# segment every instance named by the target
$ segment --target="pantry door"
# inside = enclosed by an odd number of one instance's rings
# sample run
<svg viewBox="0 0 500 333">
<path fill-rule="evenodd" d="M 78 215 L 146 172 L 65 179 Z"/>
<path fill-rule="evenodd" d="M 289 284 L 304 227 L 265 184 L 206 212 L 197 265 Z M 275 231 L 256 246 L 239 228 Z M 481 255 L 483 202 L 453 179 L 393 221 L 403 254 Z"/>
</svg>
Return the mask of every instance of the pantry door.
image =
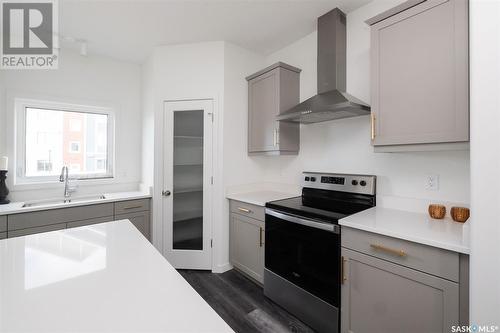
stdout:
<svg viewBox="0 0 500 333">
<path fill-rule="evenodd" d="M 189 101 L 179 101 L 165 102 L 164 109 L 164 163 L 163 214 L 164 246 L 165 257 L 175 268 L 186 269 L 203 269 L 210 270 L 212 266 L 211 236 L 212 232 L 212 187 L 213 179 L 212 175 L 213 133 L 213 100 L 191 100 Z"/>
</svg>

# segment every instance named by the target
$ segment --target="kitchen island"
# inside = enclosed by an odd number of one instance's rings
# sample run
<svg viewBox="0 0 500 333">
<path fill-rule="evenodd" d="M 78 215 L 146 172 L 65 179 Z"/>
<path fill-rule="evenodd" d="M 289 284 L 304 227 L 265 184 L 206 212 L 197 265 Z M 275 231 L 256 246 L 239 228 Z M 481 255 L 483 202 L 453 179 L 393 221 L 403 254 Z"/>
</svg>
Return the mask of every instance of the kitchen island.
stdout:
<svg viewBox="0 0 500 333">
<path fill-rule="evenodd" d="M 0 332 L 233 332 L 230 328 L 218 315 L 128 220 L 111 222 L 8 239 L 0 241 Z"/>
</svg>

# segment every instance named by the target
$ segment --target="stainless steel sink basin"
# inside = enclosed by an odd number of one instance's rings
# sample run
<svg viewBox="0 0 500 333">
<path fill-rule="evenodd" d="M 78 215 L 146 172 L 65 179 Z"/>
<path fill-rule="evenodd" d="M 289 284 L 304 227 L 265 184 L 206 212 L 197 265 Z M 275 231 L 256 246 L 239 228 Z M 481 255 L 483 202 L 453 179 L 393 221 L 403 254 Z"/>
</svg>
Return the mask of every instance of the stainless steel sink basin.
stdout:
<svg viewBox="0 0 500 333">
<path fill-rule="evenodd" d="M 28 202 L 24 203 L 23 208 L 32 207 L 48 206 L 55 205 L 61 205 L 70 203 L 74 203 L 90 201 L 103 200 L 107 198 L 103 195 L 93 195 L 91 196 L 72 197 L 68 198 L 57 198 Z"/>
</svg>

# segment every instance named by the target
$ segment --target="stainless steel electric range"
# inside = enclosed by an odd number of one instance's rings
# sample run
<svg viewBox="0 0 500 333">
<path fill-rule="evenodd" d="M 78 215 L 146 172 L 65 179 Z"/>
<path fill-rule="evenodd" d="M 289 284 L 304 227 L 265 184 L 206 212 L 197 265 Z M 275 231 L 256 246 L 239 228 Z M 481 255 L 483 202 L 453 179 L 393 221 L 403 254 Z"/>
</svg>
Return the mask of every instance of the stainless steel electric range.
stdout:
<svg viewBox="0 0 500 333">
<path fill-rule="evenodd" d="M 362 211 L 376 205 L 376 177 L 368 175 L 356 175 L 304 172 L 302 194 L 298 197 L 266 203 L 265 232 L 265 257 L 264 290 L 265 295 L 292 313 L 319 332 L 339 332 L 341 273 L 341 233 L 338 220 L 349 215 Z"/>
</svg>

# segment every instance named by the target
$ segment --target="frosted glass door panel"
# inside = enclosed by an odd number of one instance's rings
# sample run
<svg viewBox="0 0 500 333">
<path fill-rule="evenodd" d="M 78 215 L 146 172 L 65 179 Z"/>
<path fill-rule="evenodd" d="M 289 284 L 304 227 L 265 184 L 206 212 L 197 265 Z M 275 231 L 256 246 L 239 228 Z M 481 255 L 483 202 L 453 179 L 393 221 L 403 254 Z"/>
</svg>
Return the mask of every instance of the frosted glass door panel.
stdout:
<svg viewBox="0 0 500 333">
<path fill-rule="evenodd" d="M 173 249 L 180 250 L 203 250 L 203 143 L 204 114 L 203 110 L 195 110 L 191 111 L 174 111 L 174 128 L 173 155 L 174 157 L 173 166 Z"/>
</svg>

